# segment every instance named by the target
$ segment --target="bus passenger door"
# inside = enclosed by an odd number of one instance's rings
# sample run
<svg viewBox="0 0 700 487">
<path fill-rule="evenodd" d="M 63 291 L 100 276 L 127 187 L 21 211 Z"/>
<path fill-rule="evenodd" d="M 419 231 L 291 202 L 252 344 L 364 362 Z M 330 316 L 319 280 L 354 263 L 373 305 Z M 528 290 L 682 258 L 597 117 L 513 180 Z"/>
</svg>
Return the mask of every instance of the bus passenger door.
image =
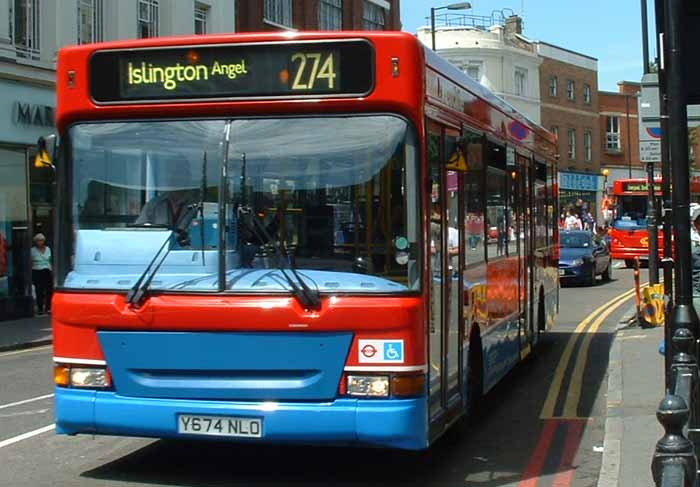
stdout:
<svg viewBox="0 0 700 487">
<path fill-rule="evenodd" d="M 443 276 L 445 321 L 444 332 L 445 348 L 444 367 L 447 372 L 443 384 L 446 394 L 446 405 L 449 410 L 457 406 L 462 407 L 462 378 L 460 372 L 463 328 L 461 324 L 460 313 L 463 293 L 461 276 L 462 260 L 460 250 L 463 246 L 463 234 L 464 218 L 462 212 L 462 194 L 459 176 L 466 170 L 466 162 L 462 153 L 461 139 L 458 131 L 451 129 L 445 129 L 444 142 L 445 192 L 445 209 L 444 219 L 446 226 L 444 253 L 447 259 Z"/>
<path fill-rule="evenodd" d="M 440 126 L 429 127 L 428 140 L 428 156 L 430 167 L 430 251 L 431 281 L 429 345 L 430 387 L 430 418 L 437 421 L 434 432 L 441 432 L 441 427 L 449 422 L 448 410 L 455 412 L 462 407 L 460 363 L 461 353 L 461 337 L 460 316 L 461 296 L 460 287 L 461 277 L 459 271 L 461 264 L 460 252 L 461 244 L 461 194 L 459 184 L 459 171 L 449 169 L 452 156 L 458 158 L 459 132 L 445 129 L 444 136 Z"/>
<path fill-rule="evenodd" d="M 518 155 L 516 172 L 515 185 L 517 208 L 516 216 L 517 222 L 517 237 L 519 249 L 519 281 L 520 313 L 522 326 L 521 341 L 521 358 L 525 357 L 529 352 L 534 339 L 534 331 L 531 302 L 533 284 L 531 264 L 531 225 L 530 220 L 531 216 L 530 205 L 528 198 L 530 184 L 528 180 L 530 164 L 528 157 Z"/>
<path fill-rule="evenodd" d="M 427 137 L 427 156 L 429 167 L 429 240 L 429 269 L 430 290 L 428 344 L 429 390 L 429 414 L 431 421 L 440 416 L 444 412 L 443 385 L 443 314 L 442 279 L 444 262 L 443 249 L 443 234 L 442 215 L 443 211 L 442 198 L 442 180 L 441 145 L 442 129 L 438 124 L 429 123 Z"/>
</svg>

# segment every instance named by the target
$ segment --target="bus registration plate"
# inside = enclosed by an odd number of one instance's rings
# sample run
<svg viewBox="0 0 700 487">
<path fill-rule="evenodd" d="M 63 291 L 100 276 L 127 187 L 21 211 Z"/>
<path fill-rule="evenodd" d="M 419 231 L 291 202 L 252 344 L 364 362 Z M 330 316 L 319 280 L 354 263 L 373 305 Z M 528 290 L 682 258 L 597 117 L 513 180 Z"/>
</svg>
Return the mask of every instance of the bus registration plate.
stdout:
<svg viewBox="0 0 700 487">
<path fill-rule="evenodd" d="M 231 437 L 262 438 L 262 418 L 250 418 L 227 416 L 183 415 L 178 415 L 178 432 L 186 434 Z"/>
</svg>

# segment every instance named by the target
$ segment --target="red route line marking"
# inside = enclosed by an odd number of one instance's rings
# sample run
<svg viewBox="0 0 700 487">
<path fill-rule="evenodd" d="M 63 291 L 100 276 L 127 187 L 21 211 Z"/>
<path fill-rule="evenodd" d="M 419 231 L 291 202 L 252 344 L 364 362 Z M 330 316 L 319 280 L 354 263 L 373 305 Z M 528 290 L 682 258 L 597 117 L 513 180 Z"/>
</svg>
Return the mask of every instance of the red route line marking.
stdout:
<svg viewBox="0 0 700 487">
<path fill-rule="evenodd" d="M 565 442 L 558 468 L 551 487 L 569 487 L 574 476 L 575 471 L 572 466 L 583 432 L 584 425 L 587 420 L 572 420 L 550 419 L 545 421 L 544 427 L 537 444 L 518 487 L 536 487 L 541 477 L 543 468 L 556 431 L 560 424 L 567 426 Z"/>
<path fill-rule="evenodd" d="M 573 461 L 577 452 L 583 432 L 584 421 L 580 420 L 568 421 L 568 428 L 563 453 L 559 465 L 558 472 L 553 480 L 552 487 L 569 487 L 573 479 L 575 472 L 573 465 Z"/>
<path fill-rule="evenodd" d="M 533 454 L 523 475 L 523 479 L 518 485 L 518 487 L 535 487 L 541 474 L 547 455 L 550 446 L 559 422 L 558 420 L 546 420 L 545 425 Z"/>
</svg>

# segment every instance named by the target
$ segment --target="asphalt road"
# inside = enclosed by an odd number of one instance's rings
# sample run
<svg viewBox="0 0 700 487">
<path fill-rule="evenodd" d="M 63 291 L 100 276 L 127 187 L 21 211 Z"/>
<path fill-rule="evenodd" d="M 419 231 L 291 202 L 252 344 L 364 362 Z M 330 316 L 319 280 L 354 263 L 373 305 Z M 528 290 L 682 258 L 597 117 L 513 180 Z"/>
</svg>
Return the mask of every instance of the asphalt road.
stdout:
<svg viewBox="0 0 700 487">
<path fill-rule="evenodd" d="M 245 446 L 210 442 L 181 442 L 144 439 L 82 436 L 77 437 L 57 436 L 53 433 L 53 403 L 51 378 L 52 356 L 50 347 L 0 354 L 0 487 L 28 486 L 129 486 L 304 485 L 400 485 L 558 487 L 595 485 L 600 470 L 604 432 L 607 361 L 615 326 L 632 301 L 608 302 L 633 287 L 632 270 L 615 269 L 613 281 L 589 288 L 579 287 L 561 289 L 561 309 L 555 329 L 546 334 L 535 356 L 525 362 L 486 397 L 479 418 L 457 425 L 426 453 L 361 449 Z"/>
</svg>

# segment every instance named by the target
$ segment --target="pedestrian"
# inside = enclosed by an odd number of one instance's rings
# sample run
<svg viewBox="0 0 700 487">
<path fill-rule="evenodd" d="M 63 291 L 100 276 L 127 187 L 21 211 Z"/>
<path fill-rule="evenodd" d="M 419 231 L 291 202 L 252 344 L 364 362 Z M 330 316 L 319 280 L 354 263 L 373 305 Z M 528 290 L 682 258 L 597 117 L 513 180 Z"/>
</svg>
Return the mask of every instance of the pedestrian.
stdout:
<svg viewBox="0 0 700 487">
<path fill-rule="evenodd" d="M 584 203 L 582 199 L 578 198 L 575 203 L 574 208 L 574 212 L 577 217 L 582 220 L 583 216 L 584 208 Z"/>
<path fill-rule="evenodd" d="M 691 230 L 691 245 L 692 267 L 692 276 L 694 301 L 697 306 L 697 300 L 700 296 L 700 204 L 696 203 L 691 203 L 689 210 L 690 210 Z"/>
<path fill-rule="evenodd" d="M 594 231 L 595 227 L 595 221 L 589 209 L 588 205 L 584 202 L 583 207 L 582 215 L 581 217 L 583 225 L 583 229 L 587 230 Z"/>
<path fill-rule="evenodd" d="M 567 216 L 565 220 L 565 230 L 582 230 L 582 224 L 580 219 L 576 215 L 574 209 L 569 209 L 567 212 Z"/>
<path fill-rule="evenodd" d="M 51 250 L 46 244 L 46 238 L 42 233 L 38 233 L 33 237 L 34 245 L 31 250 L 32 274 L 32 280 L 36 291 L 37 307 L 37 314 L 42 315 L 51 311 L 51 301 L 53 290 L 52 261 L 52 255 Z"/>
<path fill-rule="evenodd" d="M 611 197 L 606 192 L 601 203 L 601 209 L 603 220 L 606 225 L 610 225 L 612 221 L 613 217 L 613 211 L 614 203 Z"/>
</svg>

